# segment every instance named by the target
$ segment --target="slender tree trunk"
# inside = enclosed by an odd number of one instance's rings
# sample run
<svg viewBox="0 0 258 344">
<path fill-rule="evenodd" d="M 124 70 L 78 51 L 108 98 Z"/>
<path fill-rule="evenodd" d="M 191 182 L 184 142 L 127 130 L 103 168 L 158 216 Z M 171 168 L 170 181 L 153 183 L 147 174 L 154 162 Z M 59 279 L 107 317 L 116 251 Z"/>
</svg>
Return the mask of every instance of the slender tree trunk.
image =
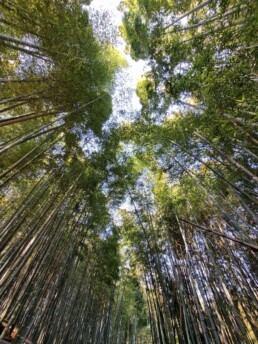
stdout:
<svg viewBox="0 0 258 344">
<path fill-rule="evenodd" d="M 192 223 L 189 221 L 185 219 L 179 218 L 179 220 L 180 220 L 187 223 L 192 225 L 201 229 L 212 233 L 219 236 L 223 237 L 227 239 L 238 243 L 251 249 L 255 251 L 258 251 L 258 246 L 244 242 L 243 241 L 236 238 L 229 237 L 226 235 L 220 232 L 212 230 L 208 228 L 201 226 L 197 224 Z"/>
<path fill-rule="evenodd" d="M 165 27 L 164 26 L 164 30 L 168 29 L 169 28 L 179 21 L 180 21 L 191 14 L 195 12 L 208 5 L 211 1 L 212 0 L 207 0 L 190 10 L 174 20 L 172 23 Z"/>
</svg>

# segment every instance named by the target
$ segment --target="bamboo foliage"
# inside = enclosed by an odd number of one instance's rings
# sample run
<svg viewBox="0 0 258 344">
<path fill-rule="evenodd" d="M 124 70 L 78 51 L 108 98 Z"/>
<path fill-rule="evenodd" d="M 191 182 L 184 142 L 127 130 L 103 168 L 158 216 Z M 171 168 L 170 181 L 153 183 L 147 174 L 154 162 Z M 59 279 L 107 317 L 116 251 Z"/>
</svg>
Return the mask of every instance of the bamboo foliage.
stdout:
<svg viewBox="0 0 258 344">
<path fill-rule="evenodd" d="M 133 59 L 146 58 L 150 68 L 136 88 L 143 109 L 131 122 L 101 129 L 112 113 L 112 98 L 109 93 L 115 74 L 126 63 L 104 36 L 103 40 L 94 36 L 87 8 L 79 1 L 0 0 L 1 11 L 0 26 L 1 73 L 0 78 L 0 190 L 1 194 L 0 261 L 0 339 L 14 343 L 54 343 L 131 344 L 238 343 L 253 344 L 258 340 L 257 325 L 258 305 L 257 244 L 257 167 L 256 42 L 257 14 L 253 0 L 240 5 L 234 1 L 162 1 L 126 0 L 120 5 L 124 18 L 121 31 Z"/>
<path fill-rule="evenodd" d="M 256 87 L 255 39 L 249 30 L 257 26 L 254 2 L 250 1 L 244 4 L 229 2 L 216 3 L 207 1 L 194 3 L 161 1 L 150 9 L 144 1 L 124 1 L 123 7 L 126 11 L 122 31 L 134 59 L 143 58 L 149 61 L 150 70 L 139 83 L 137 92 L 142 104 L 142 118 L 132 125 L 128 124 L 121 129 L 125 142 L 135 146 L 134 163 L 141 172 L 135 187 L 129 194 L 133 210 L 124 213 L 124 233 L 141 264 L 141 277 L 145 286 L 151 326 L 153 343 L 251 343 L 257 340 L 256 322 L 257 318 L 257 267 L 257 191 L 256 184 L 257 174 L 256 157 L 257 135 L 256 128 L 257 110 L 255 100 L 257 96 Z M 135 238 L 136 226 L 141 234 Z"/>
</svg>

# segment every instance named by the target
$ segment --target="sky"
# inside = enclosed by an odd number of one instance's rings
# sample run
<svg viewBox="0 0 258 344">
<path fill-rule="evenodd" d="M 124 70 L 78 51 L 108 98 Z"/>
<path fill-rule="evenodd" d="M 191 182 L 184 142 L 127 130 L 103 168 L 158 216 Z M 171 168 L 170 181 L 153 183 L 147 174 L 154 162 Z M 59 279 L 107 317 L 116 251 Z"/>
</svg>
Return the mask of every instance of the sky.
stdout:
<svg viewBox="0 0 258 344">
<path fill-rule="evenodd" d="M 116 77 L 115 83 L 112 92 L 113 108 L 113 112 L 108 122 L 103 127 L 108 129 L 108 128 L 119 125 L 125 122 L 132 121 L 140 111 L 141 107 L 138 96 L 135 94 L 136 86 L 142 75 L 148 70 L 147 64 L 144 60 L 135 61 L 124 51 L 125 47 L 125 43 L 120 37 L 115 46 L 127 60 L 128 66 L 120 71 Z M 112 16 L 112 22 L 117 29 L 117 34 L 119 34 L 118 26 L 122 24 L 122 13 L 117 8 L 121 0 L 93 0 L 89 9 L 101 11 L 108 11 Z M 117 225 L 121 223 L 121 218 L 117 209 L 110 210 Z M 120 209 L 125 209 L 130 210 L 132 206 L 129 201 L 129 199 L 126 199 L 121 206 Z"/>
<path fill-rule="evenodd" d="M 96 21 L 91 21 L 96 34 L 99 30 L 99 35 L 106 34 L 105 30 L 108 31 L 107 36 L 111 35 L 111 37 L 115 30 L 115 46 L 126 59 L 128 66 L 120 70 L 116 75 L 113 87 L 111 91 L 112 97 L 112 114 L 107 122 L 104 124 L 103 129 L 109 131 L 111 128 L 116 127 L 126 122 L 131 122 L 140 115 L 141 106 L 138 97 L 135 92 L 137 84 L 143 74 L 148 70 L 147 64 L 144 60 L 135 61 L 124 51 L 126 45 L 119 33 L 118 27 L 122 24 L 122 13 L 117 9 L 121 0 L 93 0 L 90 5 L 86 7 L 89 12 L 90 18 L 93 18 L 93 12 L 97 11 L 101 12 L 105 15 L 102 17 L 100 12 L 100 19 L 99 26 Z M 86 155 L 94 153 L 100 149 L 98 138 L 93 133 L 89 133 L 86 138 L 81 141 L 81 144 Z M 110 20 L 112 27 L 105 27 Z M 107 11 L 109 12 L 110 18 L 108 19 L 105 13 Z M 104 25 L 101 25 L 101 21 L 105 20 Z"/>
<path fill-rule="evenodd" d="M 116 13 L 116 23 L 119 24 L 121 23 L 122 19 L 122 13 L 117 10 L 117 8 L 121 0 L 93 0 L 90 7 L 98 9 L 109 10 L 115 13 Z"/>
<path fill-rule="evenodd" d="M 132 120 L 136 113 L 140 111 L 141 107 L 139 100 L 135 92 L 136 86 L 141 77 L 148 68 L 146 62 L 142 60 L 134 61 L 129 55 L 124 52 L 125 47 L 125 43 L 120 36 L 115 46 L 127 60 L 128 66 L 118 73 L 116 77 L 115 84 L 112 91 L 113 101 L 113 112 L 111 117 L 106 126 L 115 126 L 123 123 Z M 101 11 L 109 11 L 110 15 L 112 15 L 112 22 L 117 29 L 117 34 L 119 34 L 118 28 L 122 21 L 122 13 L 117 9 L 121 0 L 93 0 L 90 6 L 91 9 Z"/>
</svg>

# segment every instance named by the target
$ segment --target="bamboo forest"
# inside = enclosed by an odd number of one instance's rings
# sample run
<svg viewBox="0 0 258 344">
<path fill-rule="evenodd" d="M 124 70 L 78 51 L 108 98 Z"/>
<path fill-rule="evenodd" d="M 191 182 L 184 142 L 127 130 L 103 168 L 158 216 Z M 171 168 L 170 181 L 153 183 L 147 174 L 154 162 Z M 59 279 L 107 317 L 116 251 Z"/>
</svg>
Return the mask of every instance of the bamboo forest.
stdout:
<svg viewBox="0 0 258 344">
<path fill-rule="evenodd" d="M 0 308 L 0 344 L 258 344 L 258 149 L 257 58 L 258 4 L 255 0 L 31 0 L 0 0 Z M 127 84 L 134 76 L 135 86 Z M 140 71 L 129 66 L 142 66 Z M 115 8 L 115 15 L 108 9 Z"/>
</svg>

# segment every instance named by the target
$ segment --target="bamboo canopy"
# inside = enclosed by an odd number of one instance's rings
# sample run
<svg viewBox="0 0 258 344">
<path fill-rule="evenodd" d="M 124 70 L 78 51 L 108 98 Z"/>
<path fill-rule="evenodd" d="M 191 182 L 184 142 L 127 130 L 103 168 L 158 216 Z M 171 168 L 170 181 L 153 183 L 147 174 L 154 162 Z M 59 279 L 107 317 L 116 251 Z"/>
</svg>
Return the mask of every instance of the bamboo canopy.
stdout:
<svg viewBox="0 0 258 344">
<path fill-rule="evenodd" d="M 33 344 L 239 344 L 258 344 L 258 275 L 257 262 L 258 238 L 257 69 L 257 3 L 249 0 L 242 4 L 233 0 L 223 1 L 124 0 L 118 5 L 124 19 L 117 32 L 109 12 L 93 11 L 89 1 L 71 0 L 42 1 L 38 0 L 0 0 L 0 65 L 0 343 Z M 132 114 L 127 108 L 126 79 L 123 75 L 128 63 L 114 45 L 118 35 L 124 39 L 127 51 L 135 61 L 144 60 L 149 68 L 139 80 L 136 90 L 142 108 Z M 117 105 L 121 107 L 121 121 L 115 122 Z M 118 87 L 119 100 L 113 95 Z"/>
</svg>

